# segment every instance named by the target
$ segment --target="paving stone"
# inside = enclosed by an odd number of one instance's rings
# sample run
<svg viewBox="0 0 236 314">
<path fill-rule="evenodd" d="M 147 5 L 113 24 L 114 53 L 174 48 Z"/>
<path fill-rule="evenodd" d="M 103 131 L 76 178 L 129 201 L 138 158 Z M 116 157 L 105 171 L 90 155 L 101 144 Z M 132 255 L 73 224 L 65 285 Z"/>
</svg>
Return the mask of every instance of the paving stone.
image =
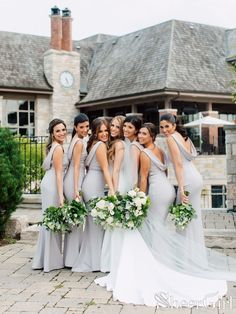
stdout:
<svg viewBox="0 0 236 314">
<path fill-rule="evenodd" d="M 124 305 L 120 313 L 121 314 L 128 314 L 132 313 L 137 314 L 154 314 L 156 309 L 155 307 L 151 307 L 136 305 Z"/>
<path fill-rule="evenodd" d="M 63 314 L 68 313 L 67 309 L 63 308 L 60 309 L 60 308 L 47 307 L 43 309 L 38 313 L 43 314 Z"/>
<path fill-rule="evenodd" d="M 37 313 L 42 309 L 45 307 L 46 303 L 38 302 L 16 302 L 9 310 L 12 312 L 16 311 L 29 312 L 31 313 L 35 311 Z"/>
<path fill-rule="evenodd" d="M 118 305 L 90 305 L 85 311 L 84 313 L 87 314 L 117 314 L 121 312 L 122 306 Z"/>
</svg>

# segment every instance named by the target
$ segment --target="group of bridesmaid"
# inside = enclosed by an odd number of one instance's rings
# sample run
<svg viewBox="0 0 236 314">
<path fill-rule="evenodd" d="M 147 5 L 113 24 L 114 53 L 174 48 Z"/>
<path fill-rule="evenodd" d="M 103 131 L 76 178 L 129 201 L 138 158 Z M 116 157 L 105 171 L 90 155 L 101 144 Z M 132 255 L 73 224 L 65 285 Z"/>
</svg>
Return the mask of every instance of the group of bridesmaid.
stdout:
<svg viewBox="0 0 236 314">
<path fill-rule="evenodd" d="M 107 186 L 111 195 L 117 191 L 123 193 L 138 185 L 142 191 L 149 193 L 153 207 L 161 207 L 162 190 L 164 186 L 165 197 L 163 209 L 159 208 L 162 215 L 163 223 L 168 213 L 168 208 L 175 198 L 174 189 L 166 177 L 166 155 L 155 143 L 157 128 L 151 123 L 146 123 L 142 125 L 142 121 L 138 116 L 130 115 L 126 117 L 116 115 L 109 124 L 107 119 L 101 117 L 93 120 L 91 124 L 91 134 L 88 140 L 88 135 L 90 127 L 88 115 L 81 113 L 74 118 L 74 127 L 70 144 L 66 154 L 62 147 L 67 135 L 66 123 L 59 119 L 52 120 L 49 125 L 49 139 L 46 149 L 47 154 L 42 167 L 47 171 L 41 182 L 42 212 L 51 205 L 58 206 L 63 205 L 65 199 L 69 201 L 76 199 L 82 200 L 86 203 L 92 198 L 104 195 L 105 184 Z M 74 227 L 71 233 L 66 234 L 64 238 L 64 245 L 62 245 L 62 235 L 47 230 L 42 226 L 40 230 L 35 256 L 33 260 L 33 269 L 42 269 L 46 272 L 64 267 L 71 267 L 72 271 L 87 272 L 100 270 L 104 272 L 110 271 L 111 266 L 112 232 L 106 231 L 94 224 L 92 217 L 89 215 L 86 222 L 85 229 Z M 183 128 L 179 126 L 175 117 L 169 113 L 161 117 L 160 128 L 167 139 L 170 155 L 174 164 L 179 188 L 178 196 L 181 202 L 189 202 L 184 193 L 184 189 L 186 184 L 181 157 L 179 150 L 181 146 L 191 154 L 194 149 Z M 152 179 L 153 164 L 157 163 L 164 179 L 159 183 Z M 202 229 L 199 225 L 193 232 L 201 233 Z M 198 173 L 196 171 L 194 179 L 196 185 Z M 199 178 L 199 189 L 201 189 L 201 178 Z M 153 214 L 151 209 L 149 215 Z"/>
<path fill-rule="evenodd" d="M 110 122 L 102 117 L 94 119 L 90 127 L 87 115 L 80 113 L 74 120 L 74 129 L 68 150 L 64 153 L 63 144 L 67 135 L 66 124 L 60 119 L 53 119 L 49 125 L 49 139 L 46 149 L 47 154 L 43 164 L 46 171 L 41 183 L 42 211 L 51 205 L 60 206 L 67 200 L 79 199 L 87 205 L 91 198 L 104 196 L 106 188 L 111 196 L 117 192 L 124 193 L 137 186 L 150 196 L 151 204 L 146 218 L 140 230 L 126 230 L 118 228 L 105 231 L 93 222 L 93 218 L 88 214 L 84 230 L 80 227 L 75 227 L 63 237 L 61 233 L 54 233 L 41 226 L 35 255 L 33 261 L 32 269 L 42 269 L 46 272 L 64 267 L 68 267 L 77 272 L 101 271 L 110 273 L 104 277 L 98 278 L 94 282 L 113 291 L 113 297 L 124 302 L 156 306 L 175 306 L 174 303 L 189 302 L 186 306 L 191 308 L 192 300 L 199 302 L 203 300 L 209 305 L 225 295 L 227 288 L 225 279 L 236 278 L 236 271 L 230 272 L 224 268 L 225 257 L 208 251 L 205 247 L 201 217 L 200 201 L 202 185 L 202 178 L 192 162 L 197 155 L 196 150 L 183 127 L 179 123 L 173 114 L 165 114 L 160 117 L 160 130 L 166 137 L 167 151 L 163 151 L 156 143 L 157 129 L 153 123 L 143 123 L 139 116 L 131 115 L 125 117 L 116 115 Z M 169 231 L 166 224 L 169 206 L 175 201 L 183 203 L 191 203 L 196 210 L 197 218 L 193 219 L 182 233 Z M 173 163 L 178 187 L 177 193 L 167 177 L 167 169 L 169 161 Z M 163 293 L 171 297 L 163 304 Z M 189 196 L 184 195 L 186 190 L 190 192 Z"/>
</svg>

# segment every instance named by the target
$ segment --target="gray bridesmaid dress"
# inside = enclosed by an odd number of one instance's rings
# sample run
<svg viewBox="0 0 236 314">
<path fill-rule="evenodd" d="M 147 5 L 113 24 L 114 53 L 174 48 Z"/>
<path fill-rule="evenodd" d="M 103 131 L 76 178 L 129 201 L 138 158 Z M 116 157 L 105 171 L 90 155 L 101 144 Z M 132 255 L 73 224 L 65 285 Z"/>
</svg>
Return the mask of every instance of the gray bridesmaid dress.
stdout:
<svg viewBox="0 0 236 314">
<path fill-rule="evenodd" d="M 201 198 L 201 193 L 203 182 L 202 177 L 196 168 L 192 161 L 196 158 L 197 154 L 196 150 L 193 144 L 190 139 L 191 147 L 191 153 L 188 152 L 179 140 L 177 134 L 175 133 L 171 135 L 174 140 L 178 146 L 181 155 L 183 166 L 184 178 L 185 188 L 190 194 L 188 197 L 191 204 L 196 211 L 197 217 L 192 220 L 184 231 L 180 231 L 180 234 L 185 237 L 185 244 L 188 251 L 189 256 L 195 256 L 196 252 L 204 258 L 205 254 L 206 254 L 205 249 L 204 235 L 203 231 L 201 215 L 201 208 L 200 204 Z M 177 203 L 180 203 L 179 196 L 179 190 L 177 196 Z"/>
<path fill-rule="evenodd" d="M 87 219 L 85 228 L 80 251 L 72 268 L 72 271 L 77 272 L 84 272 L 99 271 L 101 268 L 101 253 L 104 234 L 104 230 L 93 222 L 93 218 L 89 215 Z M 90 151 L 86 160 L 85 164 L 87 168 L 87 172 L 82 185 L 82 189 L 83 197 L 86 204 L 91 198 L 104 196 L 105 179 L 102 171 L 96 157 L 97 148 L 102 144 L 101 140 L 94 145 Z"/>
<path fill-rule="evenodd" d="M 85 173 L 85 160 L 87 156 L 86 146 L 82 139 L 78 138 L 76 134 L 70 144 L 68 151 L 69 168 L 65 176 L 64 183 L 64 191 L 65 197 L 70 203 L 74 198 L 74 169 L 73 152 L 75 145 L 79 142 L 83 143 L 83 148 L 80 159 L 79 171 L 78 186 L 78 190 L 80 192 Z M 65 234 L 64 243 L 64 263 L 66 267 L 72 267 L 79 253 L 81 245 L 83 233 L 82 227 L 73 227 L 71 233 Z"/>
<path fill-rule="evenodd" d="M 43 225 L 40 228 L 38 241 L 37 243 L 35 257 L 34 255 L 32 266 L 33 269 L 43 269 L 45 273 L 56 269 L 60 269 L 64 267 L 62 251 L 62 233 L 55 233 L 46 229 Z M 53 163 L 53 154 L 55 150 L 61 144 L 53 143 L 51 148 L 43 163 L 43 167 L 46 172 L 42 180 L 41 184 L 42 206 L 42 214 L 46 208 L 50 206 L 59 206 L 59 198 L 57 188 L 57 184 L 55 170 Z M 68 155 L 64 154 L 63 163 L 63 172 L 64 172 L 68 164 L 67 156 Z"/>
</svg>

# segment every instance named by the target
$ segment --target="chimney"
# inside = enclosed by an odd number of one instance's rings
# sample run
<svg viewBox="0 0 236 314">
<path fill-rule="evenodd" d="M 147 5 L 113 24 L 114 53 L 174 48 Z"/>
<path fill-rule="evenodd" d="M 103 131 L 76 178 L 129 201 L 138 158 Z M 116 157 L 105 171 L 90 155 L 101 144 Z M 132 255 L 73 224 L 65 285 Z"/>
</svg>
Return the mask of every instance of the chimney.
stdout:
<svg viewBox="0 0 236 314">
<path fill-rule="evenodd" d="M 61 50 L 62 34 L 62 18 L 60 14 L 60 9 L 56 6 L 54 6 L 51 10 L 51 48 L 57 50 Z"/>
<path fill-rule="evenodd" d="M 62 10 L 62 42 L 61 46 L 62 50 L 71 51 L 72 51 L 72 23 L 71 12 L 68 8 L 64 8 L 66 9 Z"/>
</svg>

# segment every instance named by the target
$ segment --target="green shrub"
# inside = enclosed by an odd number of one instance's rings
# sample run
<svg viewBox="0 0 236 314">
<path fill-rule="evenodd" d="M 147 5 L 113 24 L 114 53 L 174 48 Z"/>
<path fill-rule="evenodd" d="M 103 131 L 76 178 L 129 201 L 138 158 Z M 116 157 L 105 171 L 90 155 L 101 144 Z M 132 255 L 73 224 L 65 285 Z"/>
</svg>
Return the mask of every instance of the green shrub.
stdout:
<svg viewBox="0 0 236 314">
<path fill-rule="evenodd" d="M 0 238 L 3 238 L 4 236 L 6 224 L 10 217 L 13 211 L 15 211 L 17 204 L 21 202 L 22 192 L 24 171 L 22 162 L 19 151 L 19 147 L 14 138 L 8 129 L 4 128 L 0 128 Z"/>
</svg>

